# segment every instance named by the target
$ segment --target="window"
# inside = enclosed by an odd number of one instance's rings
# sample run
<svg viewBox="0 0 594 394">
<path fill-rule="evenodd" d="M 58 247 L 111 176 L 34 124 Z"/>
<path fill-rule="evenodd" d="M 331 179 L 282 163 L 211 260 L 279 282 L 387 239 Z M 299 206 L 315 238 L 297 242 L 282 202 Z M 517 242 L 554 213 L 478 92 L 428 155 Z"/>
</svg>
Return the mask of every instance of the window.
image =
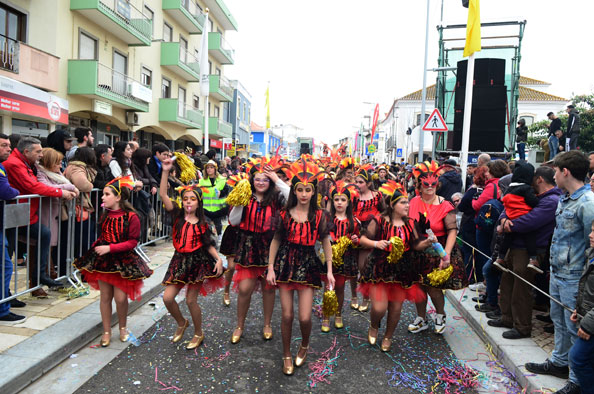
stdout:
<svg viewBox="0 0 594 394">
<path fill-rule="evenodd" d="M 421 125 L 421 115 L 420 113 L 418 114 L 416 114 L 416 125 Z M 424 124 L 425 121 L 429 118 L 430 114 L 428 113 L 425 114 L 425 119 L 422 123 Z"/>
<path fill-rule="evenodd" d="M 166 42 L 170 42 L 172 41 L 173 33 L 173 28 L 166 23 L 164 23 L 163 32 L 163 41 Z"/>
<path fill-rule="evenodd" d="M 243 108 L 243 117 L 244 121 L 247 121 L 247 105 L 244 101 Z"/>
<path fill-rule="evenodd" d="M 81 30 L 79 32 L 79 54 L 77 58 L 87 60 L 98 60 L 98 40 L 89 34 Z"/>
<path fill-rule="evenodd" d="M 200 105 L 199 96 L 195 95 L 193 95 L 193 106 L 195 109 L 199 109 L 200 107 Z"/>
<path fill-rule="evenodd" d="M 221 71 L 220 68 L 216 67 L 215 68 L 215 75 L 219 75 L 219 76 L 221 75 Z"/>
<path fill-rule="evenodd" d="M 23 14 L 9 7 L 4 4 L 0 4 L 0 34 L 12 40 L 26 42 L 26 16 Z M 2 37 L 1 41 L 4 44 L 5 37 Z"/>
<path fill-rule="evenodd" d="M 207 27 L 206 31 L 209 32 L 213 32 L 214 30 L 214 26 L 213 22 L 211 18 L 208 18 Z"/>
<path fill-rule="evenodd" d="M 186 39 L 185 39 L 180 35 L 179 41 L 180 45 L 180 59 L 183 63 L 187 63 L 187 53 L 188 43 Z"/>
<path fill-rule="evenodd" d="M 143 12 L 144 16 L 149 19 L 152 23 L 152 31 L 154 34 L 154 13 L 151 8 L 150 8 L 146 5 L 144 5 Z"/>
<path fill-rule="evenodd" d="M 151 87 L 152 87 L 152 71 L 146 67 L 142 66 L 141 69 L 141 83 L 146 86 Z"/>
<path fill-rule="evenodd" d="M 171 81 L 165 78 L 162 79 L 161 96 L 163 98 L 170 98 L 171 96 Z"/>
<path fill-rule="evenodd" d="M 127 70 L 127 56 L 118 52 L 114 50 L 113 55 L 113 83 L 112 90 L 117 93 L 121 95 L 128 95 L 128 87 L 126 82 Z"/>
<path fill-rule="evenodd" d="M 215 118 L 219 118 L 220 112 L 220 108 L 218 106 L 214 106 L 214 116 Z"/>
<path fill-rule="evenodd" d="M 237 119 L 241 119 L 241 98 L 239 97 L 237 98 L 237 102 L 236 115 Z"/>
<path fill-rule="evenodd" d="M 209 59 L 209 74 L 213 75 L 212 74 L 212 63 Z"/>
<path fill-rule="evenodd" d="M 178 115 L 181 117 L 185 117 L 185 109 L 186 95 L 186 91 L 183 87 L 178 87 Z"/>
</svg>

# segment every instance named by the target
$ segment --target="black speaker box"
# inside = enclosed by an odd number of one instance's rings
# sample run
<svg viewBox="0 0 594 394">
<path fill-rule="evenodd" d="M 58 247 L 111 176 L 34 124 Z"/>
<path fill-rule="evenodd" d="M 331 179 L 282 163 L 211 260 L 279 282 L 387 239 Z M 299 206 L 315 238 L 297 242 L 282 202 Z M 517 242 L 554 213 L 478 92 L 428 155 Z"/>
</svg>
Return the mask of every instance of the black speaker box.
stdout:
<svg viewBox="0 0 594 394">
<path fill-rule="evenodd" d="M 474 82 L 474 86 L 487 85 L 504 85 L 505 81 L 505 59 L 487 58 L 475 59 Z M 468 60 L 462 60 L 457 63 L 457 81 L 456 86 L 465 86 L 466 84 Z"/>
<path fill-rule="evenodd" d="M 506 86 L 486 86 L 474 86 L 473 91 L 472 106 L 473 110 L 484 110 L 506 108 L 507 96 Z M 455 100 L 454 107 L 456 110 L 460 109 L 464 109 L 466 88 L 465 86 L 461 86 L 455 89 Z"/>
</svg>

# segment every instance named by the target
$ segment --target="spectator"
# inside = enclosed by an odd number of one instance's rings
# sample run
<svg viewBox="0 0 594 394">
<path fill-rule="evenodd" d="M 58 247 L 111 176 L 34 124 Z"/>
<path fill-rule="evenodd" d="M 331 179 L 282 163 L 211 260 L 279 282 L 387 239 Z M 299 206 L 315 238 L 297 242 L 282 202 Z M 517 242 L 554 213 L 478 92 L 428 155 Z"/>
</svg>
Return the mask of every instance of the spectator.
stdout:
<svg viewBox="0 0 594 394">
<path fill-rule="evenodd" d="M 149 170 L 148 165 L 151 158 L 151 151 L 145 148 L 138 148 L 132 155 L 132 159 L 131 170 L 133 175 L 135 179 L 142 181 L 143 185 L 151 187 L 151 194 L 156 194 L 158 184 L 156 180 L 152 175 Z"/>
<path fill-rule="evenodd" d="M 10 142 L 11 151 L 16 149 L 18 144 L 18 143 L 22 137 L 22 135 L 14 133 L 8 137 L 8 138 Z"/>
<path fill-rule="evenodd" d="M 527 140 L 528 134 L 528 129 L 525 123 L 525 119 L 521 118 L 518 122 L 518 126 L 516 128 L 516 141 L 517 149 L 519 156 L 519 160 L 525 160 L 525 148 Z"/>
<path fill-rule="evenodd" d="M 4 163 L 10 184 L 23 195 L 34 194 L 51 197 L 62 197 L 67 200 L 72 200 L 76 193 L 45 185 L 37 180 L 37 169 L 35 165 L 42 157 L 42 148 L 39 140 L 31 137 L 24 137 L 19 142 L 17 147 Z M 58 287 L 62 284 L 51 279 L 47 274 L 51 236 L 49 228 L 41 224 L 38 216 L 39 198 L 32 198 L 30 204 L 30 216 L 29 237 L 34 240 L 39 240 L 38 248 L 40 252 L 38 257 L 40 277 L 37 277 L 37 269 L 31 263 L 29 267 L 30 273 L 30 287 L 34 287 L 41 283 L 53 287 Z M 48 295 L 42 290 L 33 292 L 34 296 Z M 25 235 L 28 228 L 20 228 L 21 235 Z"/>
<path fill-rule="evenodd" d="M 128 142 L 120 141 L 115 144 L 114 149 L 112 156 L 112 159 L 109 164 L 110 169 L 113 177 L 116 178 L 120 176 L 131 176 L 135 183 L 135 191 L 143 187 L 143 183 L 139 180 L 135 180 L 132 173 L 130 168 L 131 164 L 132 150 L 131 146 Z"/>
<path fill-rule="evenodd" d="M 74 138 L 67 130 L 62 129 L 58 129 L 48 135 L 47 140 L 47 146 L 52 148 L 59 152 L 64 156 L 62 160 L 61 166 L 61 170 L 63 173 L 66 168 L 68 160 L 67 155 L 68 151 L 71 150 Z"/>
<path fill-rule="evenodd" d="M 216 155 L 216 151 L 212 149 L 210 149 L 210 150 L 206 152 L 206 156 L 207 156 L 209 160 L 215 160 Z"/>
<path fill-rule="evenodd" d="M 37 179 L 42 183 L 51 187 L 67 190 L 74 192 L 78 195 L 78 191 L 74 185 L 64 176 L 60 170 L 63 157 L 62 153 L 48 147 L 42 149 L 42 157 L 37 165 Z M 62 205 L 60 199 L 56 197 L 42 199 L 41 203 L 40 218 L 41 224 L 49 228 L 51 232 L 50 244 L 51 248 L 52 262 L 49 266 L 50 270 L 50 276 L 53 280 L 58 276 L 55 271 L 54 264 L 58 264 L 54 249 L 58 245 L 59 225 L 60 221 L 67 220 L 67 210 L 62 211 Z M 64 265 L 59 268 L 58 274 L 65 275 L 65 267 Z M 67 233 L 62 232 L 62 237 L 67 237 Z"/>
<path fill-rule="evenodd" d="M 218 235 L 222 235 L 222 219 L 228 215 L 228 208 L 225 199 L 231 189 L 226 183 L 226 178 L 218 175 L 216 162 L 211 160 L 205 165 L 204 178 L 199 181 L 199 186 L 206 187 L 208 191 L 203 192 L 203 203 L 205 215 L 213 221 Z"/>
<path fill-rule="evenodd" d="M 590 186 L 584 184 L 589 166 L 588 158 L 580 151 L 569 151 L 558 155 L 555 159 L 553 164 L 557 186 L 567 193 L 561 197 L 555 214 L 556 225 L 553 235 L 550 251 L 550 295 L 570 308 L 575 310 L 580 275 L 584 271 L 587 242 L 594 216 L 594 193 L 590 190 Z M 555 347 L 550 358 L 543 363 L 528 363 L 524 366 L 530 372 L 538 374 L 548 374 L 563 378 L 567 377 L 569 371 L 569 380 L 561 392 L 568 393 L 580 393 L 580 386 L 574 370 L 568 371 L 568 352 L 577 339 L 577 327 L 570 320 L 572 314 L 555 303 L 551 302 L 550 309 L 550 316 L 553 321 L 555 332 Z"/>
<path fill-rule="evenodd" d="M 185 185 L 182 181 L 177 178 L 177 174 L 178 170 L 174 164 L 171 169 L 168 177 L 169 187 L 174 190 L 178 187 Z"/>
<path fill-rule="evenodd" d="M 113 149 L 109 146 L 105 144 L 99 144 L 94 148 L 96 157 L 96 168 L 97 174 L 93 183 L 94 188 L 97 188 L 101 190 L 106 186 L 108 182 L 114 179 L 110 169 L 109 164 L 112 159 L 112 153 Z"/>
<path fill-rule="evenodd" d="M 474 181 L 474 175 L 476 168 L 477 170 L 477 165 L 475 164 L 468 164 L 467 169 L 467 173 L 465 187 L 465 191 L 466 191 L 473 185 Z"/>
<path fill-rule="evenodd" d="M 479 167 L 487 165 L 491 160 L 491 159 L 490 155 L 486 153 L 483 153 L 479 155 L 477 161 L 477 167 Z"/>
<path fill-rule="evenodd" d="M 555 187 L 554 170 L 549 167 L 539 167 L 535 172 L 532 184 L 539 201 L 537 205 L 529 212 L 513 220 L 508 220 L 506 215 L 502 214 L 502 225 L 500 230 L 512 234 L 512 243 L 505 260 L 506 267 L 531 283 L 535 283 L 536 273 L 527 267 L 529 255 L 524 234 L 531 233 L 536 234 L 537 259 L 543 266 L 555 225 L 555 214 L 562 191 Z M 496 327 L 506 327 L 511 329 L 502 333 L 505 339 L 515 339 L 530 337 L 532 326 L 532 311 L 534 300 L 531 286 L 518 279 L 510 273 L 504 272 L 501 277 L 499 306 L 502 314 L 500 319 L 489 320 L 488 325 Z M 490 289 L 488 282 L 487 304 L 497 304 L 497 288 Z"/>
<path fill-rule="evenodd" d="M 0 232 L 0 245 L 1 249 L 0 253 L 4 253 L 3 270 L 0 270 L 2 273 L 2 282 L 0 285 L 3 292 L 0 295 L 0 300 L 10 297 L 10 282 L 12 277 L 13 265 L 7 240 L 3 238 L 3 234 Z M 4 207 L 5 201 L 13 199 L 19 194 L 18 190 L 10 186 L 4 167 L 0 163 L 0 201 L 0 225 L 4 226 L 3 220 L 4 216 Z M 0 321 L 5 322 L 16 323 L 24 321 L 27 317 L 10 312 L 11 301 L 0 303 Z M 11 150 L 11 146 L 8 135 L 0 134 L 0 162 L 4 162 L 9 157 Z M 21 304 L 18 306 L 25 306 L 23 302 L 17 301 Z"/>
<path fill-rule="evenodd" d="M 439 184 L 437 194 L 445 198 L 446 200 L 451 201 L 452 195 L 455 193 L 461 192 L 462 188 L 462 177 L 458 172 L 455 166 L 456 164 L 454 160 L 446 160 L 444 163 L 444 171 L 439 177 Z"/>
<path fill-rule="evenodd" d="M 555 133 L 559 141 L 559 145 L 558 146 L 559 152 L 563 152 L 567 151 L 567 141 L 566 136 L 562 130 L 557 130 Z"/>
<path fill-rule="evenodd" d="M 160 183 L 162 170 L 161 169 L 161 163 L 167 158 L 171 157 L 171 152 L 168 146 L 162 143 L 158 143 L 153 146 L 152 152 L 152 156 L 149 161 L 148 168 L 149 172 L 152 177 L 157 183 L 157 185 Z"/>
<path fill-rule="evenodd" d="M 131 148 L 133 154 L 139 147 L 140 147 L 138 142 L 134 140 L 128 142 Z"/>
<path fill-rule="evenodd" d="M 92 134 L 92 129 L 84 127 L 80 127 L 75 129 L 74 134 L 77 140 L 77 146 L 72 147 L 67 153 L 67 161 L 72 160 L 77 149 L 81 147 L 93 147 L 94 139 L 93 132 Z"/>
<path fill-rule="evenodd" d="M 566 132 L 566 151 L 574 150 L 578 149 L 578 141 L 580 133 L 581 126 L 580 125 L 580 116 L 577 110 L 574 105 L 568 105 L 566 110 L 569 116 L 568 116 Z"/>
<path fill-rule="evenodd" d="M 551 122 L 549 125 L 548 142 L 549 147 L 550 151 L 550 159 L 554 159 L 559 152 L 559 140 L 556 135 L 556 131 L 561 129 L 561 120 L 552 112 L 548 112 L 547 116 Z"/>
<path fill-rule="evenodd" d="M 142 182 L 146 187 L 150 187 L 150 194 L 144 190 L 139 190 L 134 192 L 133 205 L 139 215 L 141 223 L 141 233 L 140 237 L 141 243 L 145 243 L 148 239 L 148 228 L 153 226 L 155 219 L 155 214 L 152 208 L 153 204 L 151 200 L 151 194 L 154 196 L 157 192 L 157 182 L 151 175 L 148 166 L 149 161 L 152 155 L 150 150 L 143 148 L 138 148 L 132 155 L 132 163 L 131 168 L 134 178 Z M 154 201 L 157 201 L 155 196 Z"/>
</svg>

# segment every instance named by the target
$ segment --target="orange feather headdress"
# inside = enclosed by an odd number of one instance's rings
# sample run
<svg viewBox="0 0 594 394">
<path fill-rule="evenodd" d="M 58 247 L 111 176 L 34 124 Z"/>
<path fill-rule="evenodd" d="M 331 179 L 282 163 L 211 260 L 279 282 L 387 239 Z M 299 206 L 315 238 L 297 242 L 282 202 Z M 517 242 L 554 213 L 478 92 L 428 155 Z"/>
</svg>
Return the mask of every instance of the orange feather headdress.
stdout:
<svg viewBox="0 0 594 394">
<path fill-rule="evenodd" d="M 323 171 L 321 171 L 318 165 L 311 159 L 311 155 L 302 155 L 300 159 L 291 164 L 286 170 L 287 176 L 291 178 L 292 185 L 295 186 L 300 183 L 305 185 L 310 184 L 316 186 L 318 182 L 323 179 L 325 175 Z"/>
<path fill-rule="evenodd" d="M 126 176 L 121 176 L 114 179 L 107 183 L 106 188 L 107 186 L 111 187 L 119 196 L 121 193 L 121 189 L 122 187 L 126 188 L 130 190 L 133 190 L 135 183 L 130 175 Z"/>
<path fill-rule="evenodd" d="M 359 197 L 359 193 L 357 187 L 353 184 L 346 184 L 343 180 L 339 180 L 332 185 L 330 189 L 330 195 L 332 199 L 338 195 L 345 195 L 352 202 Z"/>
<path fill-rule="evenodd" d="M 408 198 L 407 192 L 403 186 L 399 183 L 393 180 L 387 180 L 381 187 L 380 185 L 379 191 L 385 196 L 390 196 L 390 205 L 402 198 Z"/>
</svg>

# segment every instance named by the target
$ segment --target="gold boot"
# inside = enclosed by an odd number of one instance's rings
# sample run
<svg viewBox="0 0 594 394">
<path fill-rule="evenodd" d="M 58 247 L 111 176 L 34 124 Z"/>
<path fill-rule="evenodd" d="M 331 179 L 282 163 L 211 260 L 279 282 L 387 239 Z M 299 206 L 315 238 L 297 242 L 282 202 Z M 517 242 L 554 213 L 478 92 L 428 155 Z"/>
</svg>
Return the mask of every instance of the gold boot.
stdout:
<svg viewBox="0 0 594 394">
<path fill-rule="evenodd" d="M 111 332 L 104 332 L 102 337 L 100 341 L 101 348 L 102 347 L 108 347 L 110 344 Z M 103 336 L 106 336 L 107 334 L 107 339 L 103 339 Z"/>
<path fill-rule="evenodd" d="M 296 367 L 300 367 L 304 364 L 307 357 L 307 353 L 309 346 L 306 347 L 300 346 L 300 348 L 296 356 L 295 361 L 295 365 Z M 305 350 L 305 354 L 303 357 L 299 356 L 299 352 L 302 350 Z"/>
<path fill-rule="evenodd" d="M 243 329 L 244 328 L 236 327 L 232 335 L 231 339 L 231 343 L 233 344 L 237 344 L 240 340 L 242 335 Z M 235 333 L 238 332 L 238 334 Z"/>
<path fill-rule="evenodd" d="M 182 338 L 185 332 L 185 331 L 189 324 L 189 320 L 188 322 L 187 318 L 183 326 L 179 326 L 176 331 L 172 340 L 173 343 L 175 343 L 179 342 Z"/>
<path fill-rule="evenodd" d="M 191 350 L 197 348 L 203 342 L 204 338 L 204 334 L 200 335 L 194 335 L 192 339 L 186 347 L 187 350 Z"/>
</svg>

